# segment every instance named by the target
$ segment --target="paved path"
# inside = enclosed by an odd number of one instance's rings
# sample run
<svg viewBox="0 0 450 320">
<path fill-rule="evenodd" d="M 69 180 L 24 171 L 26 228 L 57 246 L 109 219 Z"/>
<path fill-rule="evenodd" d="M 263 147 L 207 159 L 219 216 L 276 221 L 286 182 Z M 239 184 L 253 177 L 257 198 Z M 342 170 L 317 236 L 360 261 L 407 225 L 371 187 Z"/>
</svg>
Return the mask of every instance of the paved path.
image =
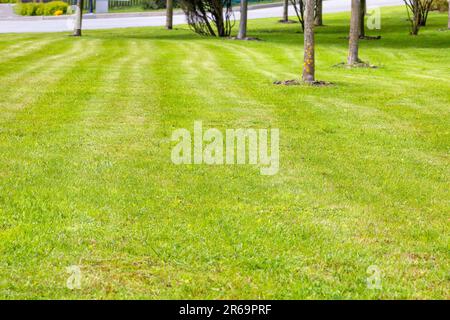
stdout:
<svg viewBox="0 0 450 320">
<path fill-rule="evenodd" d="M 0 19 L 0 33 L 48 32 L 59 32 L 72 30 L 73 26 L 73 17 L 56 18 L 28 17 L 30 18 L 8 19 Z M 160 15 L 125 17 L 122 16 L 117 18 L 109 16 L 104 18 L 99 15 L 84 19 L 83 24 L 83 29 L 105 29 L 135 27 L 154 26 L 163 26 L 165 23 L 164 13 Z M 277 17 L 282 17 L 282 6 L 271 7 L 249 10 L 248 17 L 249 19 Z M 341 12 L 350 10 L 350 0 L 328 0 L 324 2 L 324 13 Z M 400 5 L 404 4 L 403 0 L 368 0 L 368 6 L 385 6 Z M 181 14 L 174 15 L 174 25 L 186 23 L 185 16 Z M 291 6 L 290 11 L 291 16 L 295 15 L 293 8 Z M 239 13 L 235 12 L 236 19 L 239 19 Z M 5 9 L 6 5 L 0 5 L 0 7 Z"/>
</svg>

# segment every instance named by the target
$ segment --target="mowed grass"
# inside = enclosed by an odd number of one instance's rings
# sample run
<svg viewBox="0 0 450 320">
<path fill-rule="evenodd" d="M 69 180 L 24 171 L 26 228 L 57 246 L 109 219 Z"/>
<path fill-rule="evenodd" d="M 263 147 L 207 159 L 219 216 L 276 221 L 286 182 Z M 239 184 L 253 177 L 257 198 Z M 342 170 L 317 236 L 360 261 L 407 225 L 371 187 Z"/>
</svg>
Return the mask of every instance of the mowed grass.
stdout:
<svg viewBox="0 0 450 320">
<path fill-rule="evenodd" d="M 280 25 L 273 18 L 249 22 L 250 35 L 264 39 L 260 42 L 245 42 L 199 37 L 183 26 L 170 32 L 158 27 L 86 32 L 80 40 L 63 34 L 0 35 L 0 297 L 9 299 L 36 298 L 110 298 L 167 299 L 171 298 L 270 299 L 324 298 L 328 299 L 449 298 L 449 181 L 450 33 L 437 30 L 446 26 L 446 14 L 431 13 L 428 25 L 417 38 L 409 36 L 404 8 L 382 9 L 382 30 L 369 33 L 383 36 L 382 40 L 361 42 L 361 58 L 381 68 L 350 70 L 333 66 L 346 60 L 349 13 L 325 16 L 326 27 L 317 28 L 317 79 L 334 82 L 332 87 L 274 86 L 272 81 L 300 78 L 303 40 L 298 25 Z M 280 128 L 280 172 L 274 176 L 261 176 L 257 166 L 174 165 L 171 161 L 171 135 L 175 128 L 193 129 L 193 121 L 202 120 L 204 128 Z M 80 265 L 82 278 L 81 290 L 68 290 L 66 267 Z M 374 265 L 380 269 L 382 290 L 369 290 L 366 284 L 367 268 Z"/>
</svg>

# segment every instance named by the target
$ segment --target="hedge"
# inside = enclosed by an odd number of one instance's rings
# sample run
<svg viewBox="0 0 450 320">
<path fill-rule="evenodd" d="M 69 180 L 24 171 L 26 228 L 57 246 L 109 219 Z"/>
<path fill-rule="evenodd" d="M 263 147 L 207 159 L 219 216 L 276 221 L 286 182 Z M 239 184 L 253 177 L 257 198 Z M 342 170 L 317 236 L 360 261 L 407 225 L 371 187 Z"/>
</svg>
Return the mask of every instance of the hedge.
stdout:
<svg viewBox="0 0 450 320">
<path fill-rule="evenodd" d="M 17 14 L 25 16 L 31 16 L 54 15 L 58 11 L 63 14 L 66 14 L 68 8 L 68 4 L 64 2 L 60 1 L 52 1 L 47 3 L 37 3 L 33 2 L 29 3 L 18 3 L 15 8 Z"/>
</svg>

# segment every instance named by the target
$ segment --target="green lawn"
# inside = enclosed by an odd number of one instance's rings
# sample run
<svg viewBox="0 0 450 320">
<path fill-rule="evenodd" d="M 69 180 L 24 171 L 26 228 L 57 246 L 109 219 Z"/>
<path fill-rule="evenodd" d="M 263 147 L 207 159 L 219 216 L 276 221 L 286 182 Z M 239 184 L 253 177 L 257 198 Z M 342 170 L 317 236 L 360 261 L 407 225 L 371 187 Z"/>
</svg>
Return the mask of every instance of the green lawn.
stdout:
<svg viewBox="0 0 450 320">
<path fill-rule="evenodd" d="M 360 56 L 380 69 L 349 69 L 332 67 L 346 59 L 348 14 L 325 15 L 326 27 L 317 28 L 317 79 L 334 82 L 332 87 L 274 86 L 272 81 L 299 78 L 302 62 L 302 35 L 298 33 L 299 25 L 280 25 L 273 18 L 249 22 L 250 35 L 265 39 L 257 43 L 198 37 L 184 26 L 170 32 L 158 27 L 86 32 L 80 40 L 63 33 L 10 35 L 0 35 L 0 298 L 255 298 L 349 298 L 450 298 L 449 254 L 450 32 L 437 31 L 447 25 L 447 15 L 431 13 L 428 25 L 417 38 L 409 36 L 404 8 L 383 9 L 382 30 L 369 33 L 384 37 L 379 41 L 363 41 Z M 177 166 L 171 163 L 172 133 L 175 128 L 192 128 L 194 120 L 203 120 L 203 127 L 228 128 L 280 128 L 280 172 L 274 176 L 262 176 L 256 166 Z M 80 265 L 83 279 L 80 291 L 66 289 L 67 266 Z M 382 290 L 368 290 L 366 283 L 368 266 L 375 265 L 382 271 Z"/>
</svg>

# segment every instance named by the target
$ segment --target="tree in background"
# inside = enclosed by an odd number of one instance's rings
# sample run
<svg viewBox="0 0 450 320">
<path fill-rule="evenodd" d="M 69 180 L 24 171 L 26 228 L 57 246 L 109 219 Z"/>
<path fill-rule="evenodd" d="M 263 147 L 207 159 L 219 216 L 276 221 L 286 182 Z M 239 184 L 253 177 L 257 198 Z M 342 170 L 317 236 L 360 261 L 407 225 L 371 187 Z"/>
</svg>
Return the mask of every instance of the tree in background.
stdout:
<svg viewBox="0 0 450 320">
<path fill-rule="evenodd" d="M 352 0 L 351 7 L 351 19 L 350 24 L 349 45 L 349 49 L 348 56 L 347 65 L 352 66 L 359 64 L 361 62 L 359 58 L 359 53 L 360 21 L 360 10 L 361 4 L 360 0 Z"/>
<path fill-rule="evenodd" d="M 305 21 L 304 17 L 305 13 L 305 1 L 307 0 L 290 0 L 291 3 L 295 11 L 297 17 L 299 21 L 303 32 L 304 32 L 305 28 Z M 313 14 L 313 21 L 314 19 L 314 12 Z"/>
<path fill-rule="evenodd" d="M 318 26 L 323 26 L 323 0 L 316 0 L 315 3 L 315 25 Z"/>
<path fill-rule="evenodd" d="M 232 9 L 232 0 L 181 0 L 180 5 L 186 16 L 187 21 L 190 27 L 197 33 L 203 35 L 226 37 L 231 34 L 231 30 L 234 24 Z"/>
<path fill-rule="evenodd" d="M 305 29 L 305 16 L 306 4 L 306 0 L 290 0 L 291 3 L 294 9 L 299 22 L 303 32 Z M 316 26 L 318 26 L 323 25 L 322 12 L 322 0 L 314 0 L 314 10 L 313 19 Z M 318 6 L 320 2 L 320 10 L 319 12 Z"/>
<path fill-rule="evenodd" d="M 450 0 L 434 0 L 432 6 L 431 10 L 436 10 L 443 13 L 448 12 L 448 28 L 450 31 Z"/>
<path fill-rule="evenodd" d="M 171 30 L 173 27 L 173 0 L 167 0 L 166 3 L 166 29 Z"/>
<path fill-rule="evenodd" d="M 377 40 L 381 39 L 381 36 L 366 36 L 365 30 L 366 24 L 365 18 L 367 14 L 367 1 L 365 0 L 360 0 L 360 26 L 359 32 L 360 36 L 360 39 Z"/>
<path fill-rule="evenodd" d="M 281 20 L 280 21 L 280 22 L 285 23 L 289 22 L 289 4 L 289 0 L 284 0 L 283 3 L 283 15 Z"/>
<path fill-rule="evenodd" d="M 431 10 L 433 4 L 433 0 L 404 0 L 407 9 L 408 19 L 411 25 L 411 35 L 418 35 L 421 26 L 426 26 L 429 11 Z"/>
<path fill-rule="evenodd" d="M 410 30 L 411 35 L 418 35 L 418 34 L 420 27 L 420 21 L 419 0 L 404 0 L 405 4 L 407 8 L 408 20 L 411 24 L 411 32 Z"/>
<path fill-rule="evenodd" d="M 421 0 L 419 1 L 420 7 L 420 25 L 422 26 L 426 26 L 427 21 L 429 12 L 432 8 L 432 7 L 434 0 Z"/>
<path fill-rule="evenodd" d="M 77 6 L 76 13 L 75 23 L 74 27 L 73 36 L 77 36 L 78 37 L 82 35 L 82 15 L 84 3 L 84 0 L 77 0 L 76 8 Z"/>
<path fill-rule="evenodd" d="M 304 18 L 305 16 L 304 27 L 304 56 L 303 73 L 302 78 L 304 82 L 309 83 L 315 83 L 315 52 L 314 29 L 314 14 L 315 0 L 306 0 L 305 7 Z"/>
<path fill-rule="evenodd" d="M 365 38 L 365 16 L 367 11 L 367 7 L 366 0 L 361 0 L 360 11 L 360 27 L 359 34 L 361 39 Z"/>
<path fill-rule="evenodd" d="M 238 35 L 236 39 L 245 40 L 247 36 L 247 18 L 248 4 L 248 0 L 241 0 L 240 7 L 240 22 Z"/>
</svg>

